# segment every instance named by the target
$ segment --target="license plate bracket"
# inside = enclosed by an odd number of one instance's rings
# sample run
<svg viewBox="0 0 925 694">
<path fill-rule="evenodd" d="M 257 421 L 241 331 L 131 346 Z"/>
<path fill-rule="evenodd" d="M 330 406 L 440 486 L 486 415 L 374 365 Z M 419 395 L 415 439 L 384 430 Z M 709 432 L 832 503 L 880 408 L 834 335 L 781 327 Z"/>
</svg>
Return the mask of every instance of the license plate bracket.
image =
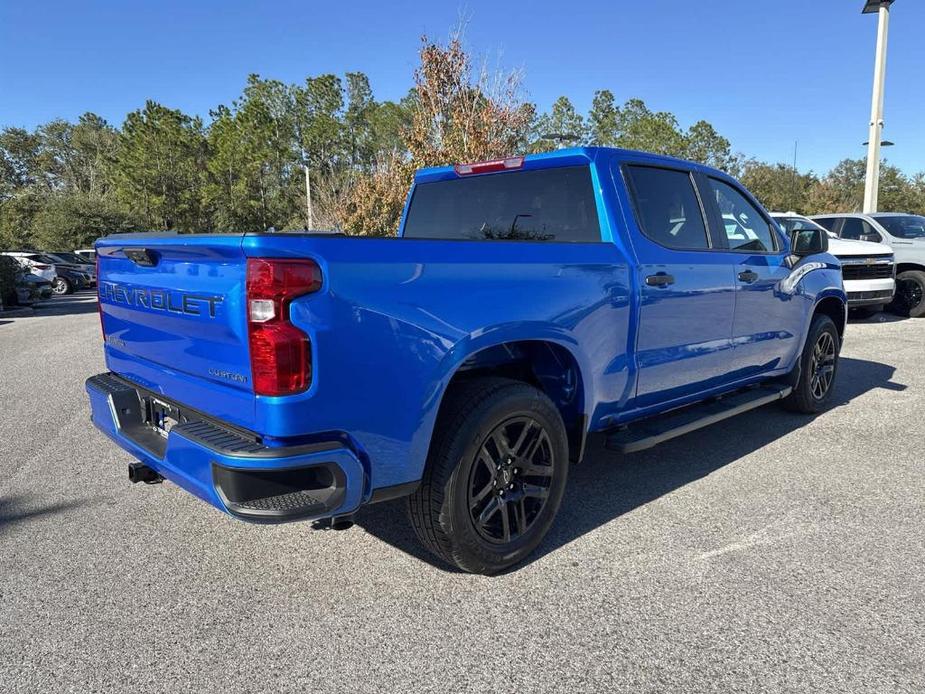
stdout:
<svg viewBox="0 0 925 694">
<path fill-rule="evenodd" d="M 142 398 L 143 406 L 144 422 L 148 427 L 164 438 L 167 438 L 171 429 L 182 420 L 178 407 L 150 396 L 146 396 Z"/>
</svg>

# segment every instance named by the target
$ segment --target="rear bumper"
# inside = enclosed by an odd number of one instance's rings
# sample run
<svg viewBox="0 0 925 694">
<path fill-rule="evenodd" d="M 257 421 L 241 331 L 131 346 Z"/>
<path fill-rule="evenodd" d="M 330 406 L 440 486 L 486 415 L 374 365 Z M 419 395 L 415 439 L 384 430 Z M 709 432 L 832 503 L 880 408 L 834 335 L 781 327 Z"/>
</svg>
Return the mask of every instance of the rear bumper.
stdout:
<svg viewBox="0 0 925 694">
<path fill-rule="evenodd" d="M 177 423 L 165 438 L 145 423 L 143 418 L 144 398 L 153 394 L 114 374 L 108 373 L 91 377 L 86 383 L 94 424 L 121 447 L 164 477 L 219 509 L 244 520 L 269 523 L 322 518 L 353 513 L 362 502 L 368 481 L 364 468 L 353 451 L 338 442 L 313 443 L 289 447 L 266 447 L 253 435 L 177 405 L 191 421 Z M 166 397 L 155 395 L 159 401 L 170 402 Z"/>
</svg>

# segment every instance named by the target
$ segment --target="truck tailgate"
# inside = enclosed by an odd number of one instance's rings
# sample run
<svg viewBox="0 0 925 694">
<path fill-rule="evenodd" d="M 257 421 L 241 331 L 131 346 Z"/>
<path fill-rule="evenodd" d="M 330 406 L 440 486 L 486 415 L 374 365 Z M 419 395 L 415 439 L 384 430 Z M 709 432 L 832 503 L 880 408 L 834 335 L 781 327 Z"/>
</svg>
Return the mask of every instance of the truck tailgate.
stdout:
<svg viewBox="0 0 925 694">
<path fill-rule="evenodd" d="M 254 397 L 251 382 L 245 302 L 246 263 L 241 248 L 241 235 L 185 236 L 144 234 L 106 237 L 98 245 L 100 311 L 109 368 L 203 411 L 228 417 L 245 427 L 252 422 Z"/>
</svg>

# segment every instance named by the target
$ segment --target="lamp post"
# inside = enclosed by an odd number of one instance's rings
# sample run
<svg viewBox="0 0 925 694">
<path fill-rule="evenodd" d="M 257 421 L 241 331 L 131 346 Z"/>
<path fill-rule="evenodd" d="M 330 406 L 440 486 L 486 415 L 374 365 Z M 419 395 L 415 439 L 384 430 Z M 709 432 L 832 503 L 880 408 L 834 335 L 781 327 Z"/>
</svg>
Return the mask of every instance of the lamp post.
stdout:
<svg viewBox="0 0 925 694">
<path fill-rule="evenodd" d="M 311 198 L 311 192 L 309 168 L 307 162 L 303 166 L 304 171 L 306 195 L 307 221 L 308 230 L 313 230 L 313 214 Z"/>
<path fill-rule="evenodd" d="M 313 230 L 313 214 L 311 196 L 311 192 L 309 166 L 308 167 L 309 161 L 306 151 L 303 149 L 301 150 L 302 166 L 304 172 L 306 201 L 307 223 L 307 230 Z"/>
<path fill-rule="evenodd" d="M 580 139 L 579 135 L 570 133 L 546 133 L 540 136 L 543 139 L 550 140 L 558 143 L 557 147 L 561 148 L 565 142 L 574 142 Z"/>
<path fill-rule="evenodd" d="M 883 126 L 883 112 L 886 54 L 890 6 L 894 0 L 866 0 L 862 13 L 878 13 L 878 26 L 868 143 L 868 151 L 863 212 L 868 213 L 877 212 L 880 160 L 880 151 Z"/>
</svg>

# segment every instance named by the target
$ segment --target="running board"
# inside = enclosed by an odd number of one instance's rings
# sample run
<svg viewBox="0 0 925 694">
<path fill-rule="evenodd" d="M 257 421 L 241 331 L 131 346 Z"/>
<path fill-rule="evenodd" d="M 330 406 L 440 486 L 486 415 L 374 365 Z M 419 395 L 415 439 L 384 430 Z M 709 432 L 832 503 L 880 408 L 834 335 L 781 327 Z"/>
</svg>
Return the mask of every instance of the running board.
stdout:
<svg viewBox="0 0 925 694">
<path fill-rule="evenodd" d="M 605 441 L 605 448 L 622 453 L 631 453 L 650 448 L 663 442 L 784 398 L 791 393 L 792 387 L 788 385 L 767 385 L 740 391 L 645 419 L 608 435 Z"/>
</svg>

